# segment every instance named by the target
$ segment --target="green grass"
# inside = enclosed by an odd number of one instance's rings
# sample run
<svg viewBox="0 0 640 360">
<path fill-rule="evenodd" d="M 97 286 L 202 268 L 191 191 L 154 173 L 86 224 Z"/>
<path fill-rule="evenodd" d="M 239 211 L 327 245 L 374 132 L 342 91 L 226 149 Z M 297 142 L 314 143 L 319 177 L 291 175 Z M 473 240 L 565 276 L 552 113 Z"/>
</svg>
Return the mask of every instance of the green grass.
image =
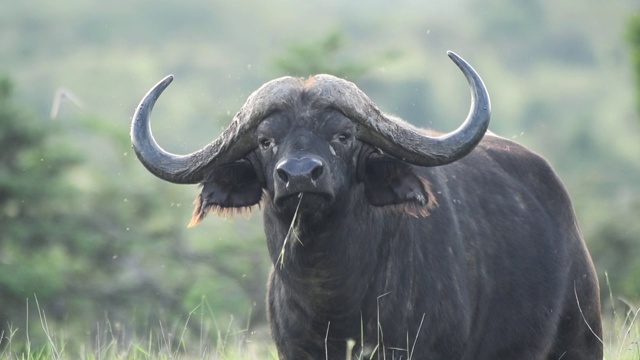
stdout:
<svg viewBox="0 0 640 360">
<path fill-rule="evenodd" d="M 607 281 L 607 287 L 609 290 L 609 304 L 605 307 L 604 314 L 604 350 L 605 359 L 610 360 L 640 360 L 640 307 L 634 306 L 627 300 L 620 298 L 614 298 L 609 281 L 608 274 L 604 273 Z"/>
<path fill-rule="evenodd" d="M 29 328 L 28 321 L 24 329 L 13 326 L 0 335 L 0 360 L 42 360 L 46 359 L 65 360 L 180 360 L 202 359 L 225 360 L 277 359 L 277 354 L 271 342 L 266 328 L 251 330 L 239 328 L 231 316 L 226 326 L 219 326 L 205 300 L 189 314 L 186 320 L 179 326 L 169 326 L 160 322 L 144 335 L 134 334 L 129 336 L 121 324 L 108 322 L 97 324 L 95 328 L 85 332 L 73 331 L 72 335 L 63 325 L 50 323 L 45 313 L 39 306 L 36 298 L 37 315 L 40 325 L 36 328 Z M 200 317 L 199 330 L 195 331 L 190 323 L 196 316 Z M 36 338 L 41 341 L 32 340 Z"/>
<path fill-rule="evenodd" d="M 143 360 L 158 359 L 162 360 L 185 359 L 221 359 L 228 360 L 263 359 L 277 359 L 275 350 L 269 341 L 260 336 L 258 341 L 248 339 L 246 331 L 232 332 L 217 331 L 213 340 L 208 338 L 200 342 L 196 339 L 191 339 L 179 334 L 175 335 L 164 331 L 161 325 L 150 331 L 148 335 L 143 337 L 137 337 L 123 344 L 111 329 L 105 329 L 106 334 L 98 334 L 95 339 L 89 340 L 66 336 L 61 332 L 54 332 L 50 329 L 42 331 L 50 333 L 51 337 L 45 345 L 35 347 L 27 341 L 15 342 L 14 337 L 18 336 L 17 329 L 2 335 L 0 359 L 33 360 L 53 359 L 66 360 L 77 359 L 96 360 L 100 359 L 109 360 L 115 359 L 122 360 Z M 107 340 L 96 341 L 101 337 Z"/>
<path fill-rule="evenodd" d="M 634 309 L 629 308 L 621 314 L 605 318 L 605 326 L 604 351 L 605 359 L 610 360 L 640 360 L 640 319 L 638 319 L 640 309 Z"/>
<path fill-rule="evenodd" d="M 42 360 L 46 359 L 67 360 L 170 360 L 179 359 L 183 360 L 202 359 L 225 360 L 277 359 L 277 353 L 266 328 L 251 331 L 238 328 L 232 317 L 225 326 L 219 326 L 212 315 L 211 310 L 204 301 L 190 313 L 182 325 L 170 327 L 160 322 L 146 334 L 127 337 L 121 325 L 108 322 L 81 335 L 68 333 L 58 324 L 50 324 L 43 310 L 36 303 L 39 326 L 35 328 L 26 328 L 11 327 L 0 335 L 0 359 L 17 360 Z M 640 360 L 640 309 L 623 300 L 611 297 L 604 314 L 604 358 L 608 360 Z M 193 331 L 189 324 L 194 317 L 199 317 L 199 331 Z M 45 339 L 36 346 L 32 338 Z"/>
</svg>

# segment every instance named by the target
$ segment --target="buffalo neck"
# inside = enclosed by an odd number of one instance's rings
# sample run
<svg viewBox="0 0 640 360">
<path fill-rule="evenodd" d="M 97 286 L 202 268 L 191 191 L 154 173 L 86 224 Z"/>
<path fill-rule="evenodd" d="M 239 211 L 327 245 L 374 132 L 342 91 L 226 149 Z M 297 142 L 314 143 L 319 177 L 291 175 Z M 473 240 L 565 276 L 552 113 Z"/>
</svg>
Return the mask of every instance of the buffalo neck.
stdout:
<svg viewBox="0 0 640 360">
<path fill-rule="evenodd" d="M 382 271 L 385 255 L 388 250 L 383 239 L 389 238 L 390 234 L 380 232 L 378 227 L 366 225 L 384 221 L 381 210 L 368 204 L 356 201 L 357 196 L 352 196 L 345 199 L 321 220 L 310 224 L 305 223 L 303 216 L 292 228 L 291 222 L 278 216 L 271 206 L 265 206 L 265 230 L 270 254 L 274 267 L 273 275 L 284 287 L 291 299 L 315 314 L 324 314 L 331 317 L 347 317 L 360 314 L 363 297 L 367 292 L 376 273 Z"/>
</svg>

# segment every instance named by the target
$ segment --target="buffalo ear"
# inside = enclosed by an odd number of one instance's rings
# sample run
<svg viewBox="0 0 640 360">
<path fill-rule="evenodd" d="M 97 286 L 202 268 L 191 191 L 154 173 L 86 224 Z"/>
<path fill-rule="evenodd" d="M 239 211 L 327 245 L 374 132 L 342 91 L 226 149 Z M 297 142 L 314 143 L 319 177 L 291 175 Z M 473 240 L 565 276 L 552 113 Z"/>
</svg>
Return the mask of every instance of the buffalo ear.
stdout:
<svg viewBox="0 0 640 360">
<path fill-rule="evenodd" d="M 209 211 L 213 211 L 219 214 L 231 214 L 235 212 L 241 212 L 259 203 L 262 197 L 262 185 L 259 180 L 255 170 L 251 163 L 246 160 L 241 160 L 236 162 L 218 167 L 211 171 L 206 179 L 202 184 L 202 190 L 200 194 L 194 202 L 195 207 L 192 218 L 188 226 L 192 227 L 198 224 L 206 215 Z"/>
<path fill-rule="evenodd" d="M 428 181 L 415 173 L 414 168 L 410 165 L 397 159 L 378 154 L 372 154 L 365 162 L 364 166 L 363 179 L 365 194 L 370 204 L 377 206 L 386 206 L 391 205 L 414 216 L 428 217 L 429 210 L 437 205 L 436 200 L 430 189 Z"/>
</svg>

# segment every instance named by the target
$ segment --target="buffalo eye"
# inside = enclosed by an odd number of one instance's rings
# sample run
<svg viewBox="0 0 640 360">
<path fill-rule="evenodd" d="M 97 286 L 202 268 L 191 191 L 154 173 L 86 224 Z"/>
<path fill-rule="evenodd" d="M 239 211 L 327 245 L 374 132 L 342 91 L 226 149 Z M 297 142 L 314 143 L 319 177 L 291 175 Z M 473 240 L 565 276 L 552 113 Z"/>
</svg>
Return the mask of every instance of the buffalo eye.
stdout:
<svg viewBox="0 0 640 360">
<path fill-rule="evenodd" d="M 343 144 L 347 144 L 351 138 L 353 136 L 349 133 L 341 133 L 336 136 L 336 138 L 339 142 Z"/>
<path fill-rule="evenodd" d="M 271 139 L 269 139 L 264 137 L 260 137 L 258 141 L 259 144 L 262 149 L 266 149 L 270 147 L 272 143 Z"/>
</svg>

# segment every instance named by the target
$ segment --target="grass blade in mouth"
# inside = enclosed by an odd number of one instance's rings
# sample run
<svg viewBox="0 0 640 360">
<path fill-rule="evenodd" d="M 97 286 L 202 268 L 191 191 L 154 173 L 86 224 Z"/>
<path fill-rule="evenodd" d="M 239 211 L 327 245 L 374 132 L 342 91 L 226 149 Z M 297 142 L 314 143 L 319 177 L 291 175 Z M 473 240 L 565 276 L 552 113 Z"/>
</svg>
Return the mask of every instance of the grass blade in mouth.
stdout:
<svg viewBox="0 0 640 360">
<path fill-rule="evenodd" d="M 296 233 L 294 229 L 303 195 L 301 192 L 298 197 L 299 199 L 296 209 L 288 230 L 287 234 L 284 239 L 280 254 L 278 258 L 277 262 L 280 263 L 280 267 L 283 268 L 284 266 L 284 260 L 286 245 L 289 239 L 292 234 L 301 245 L 303 245 L 301 241 Z"/>
</svg>

